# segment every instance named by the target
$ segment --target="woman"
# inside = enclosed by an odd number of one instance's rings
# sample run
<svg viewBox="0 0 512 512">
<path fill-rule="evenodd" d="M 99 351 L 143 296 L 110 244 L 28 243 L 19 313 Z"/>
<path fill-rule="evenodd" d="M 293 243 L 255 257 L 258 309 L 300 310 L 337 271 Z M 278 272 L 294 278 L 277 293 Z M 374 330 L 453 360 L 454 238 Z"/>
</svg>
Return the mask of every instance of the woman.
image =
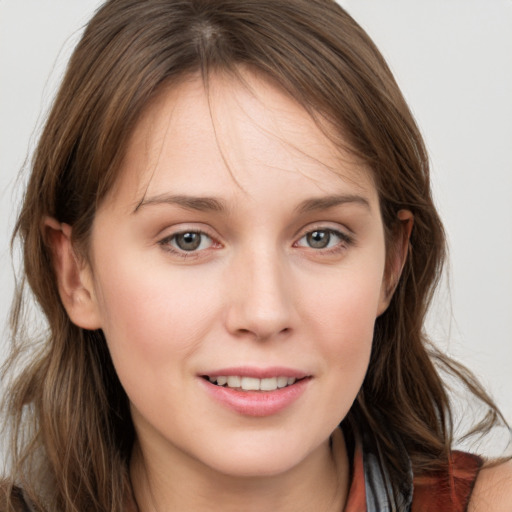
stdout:
<svg viewBox="0 0 512 512">
<path fill-rule="evenodd" d="M 346 510 L 504 510 L 511 497 L 511 469 L 506 463 L 484 466 L 481 457 L 453 451 L 451 405 L 440 371 L 456 376 L 490 411 L 485 421 L 474 428 L 478 435 L 499 424 L 500 413 L 467 372 L 428 345 L 422 323 L 444 259 L 444 234 L 430 195 L 427 157 L 418 130 L 386 64 L 366 34 L 338 5 L 327 0 L 303 1 L 112 0 L 106 3 L 91 21 L 75 51 L 38 146 L 16 233 L 23 244 L 26 278 L 50 325 L 48 337 L 17 379 L 8 398 L 11 426 L 12 476 L 4 487 L 5 509 L 64 510 Z M 23 300 L 19 291 L 12 321 L 17 337 L 23 332 Z M 12 352 L 11 367 L 21 354 L 19 347 Z"/>
</svg>

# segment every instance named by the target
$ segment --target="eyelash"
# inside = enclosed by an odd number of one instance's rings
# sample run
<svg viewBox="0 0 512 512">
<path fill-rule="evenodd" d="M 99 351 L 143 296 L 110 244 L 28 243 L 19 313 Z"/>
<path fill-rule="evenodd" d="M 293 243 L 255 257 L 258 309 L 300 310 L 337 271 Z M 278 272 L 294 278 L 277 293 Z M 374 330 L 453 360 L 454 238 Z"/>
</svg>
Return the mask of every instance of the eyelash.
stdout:
<svg viewBox="0 0 512 512">
<path fill-rule="evenodd" d="M 312 229 L 306 232 L 300 237 L 298 241 L 294 243 L 294 247 L 305 247 L 314 251 L 319 252 L 324 255 L 336 254 L 346 249 L 355 243 L 354 238 L 346 233 L 332 228 L 318 227 L 319 228 Z M 301 240 L 315 233 L 327 233 L 329 237 L 328 242 L 329 244 L 333 235 L 340 240 L 332 247 L 320 248 L 317 249 L 312 247 L 298 245 Z"/>
<path fill-rule="evenodd" d="M 325 255 L 336 254 L 344 250 L 355 243 L 354 238 L 346 233 L 332 228 L 319 227 L 306 231 L 293 245 L 293 247 L 303 247 L 311 250 L 317 253 Z M 220 247 L 220 243 L 215 241 L 212 237 L 205 232 L 200 230 L 184 230 L 167 236 L 158 242 L 162 247 L 165 250 L 184 259 L 191 258 L 198 258 L 199 254 L 213 246 Z M 315 248 L 307 246 L 299 245 L 299 241 L 314 233 L 327 233 L 329 237 L 328 242 L 329 244 L 332 236 L 336 236 L 339 240 L 334 247 L 319 248 Z M 211 240 L 211 245 L 206 248 L 187 251 L 178 247 L 171 245 L 176 243 L 177 236 L 190 235 L 199 235 L 201 238 L 198 248 L 203 242 L 205 237 Z"/>
<path fill-rule="evenodd" d="M 221 246 L 217 241 L 216 243 L 212 237 L 203 231 L 199 230 L 185 230 L 171 234 L 158 242 L 165 250 L 184 259 L 198 257 L 200 252 L 204 251 L 205 249 L 187 251 L 178 247 L 173 246 L 176 242 L 177 237 L 185 235 L 199 235 L 201 238 L 199 248 L 202 244 L 205 237 L 211 240 L 211 246 Z"/>
</svg>

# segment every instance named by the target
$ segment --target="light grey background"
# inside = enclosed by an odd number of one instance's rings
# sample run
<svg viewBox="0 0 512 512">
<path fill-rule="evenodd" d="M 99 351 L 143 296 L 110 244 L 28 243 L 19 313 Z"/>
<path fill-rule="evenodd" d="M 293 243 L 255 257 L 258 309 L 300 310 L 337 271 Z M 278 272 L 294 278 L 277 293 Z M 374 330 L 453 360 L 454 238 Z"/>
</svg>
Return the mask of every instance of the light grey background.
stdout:
<svg viewBox="0 0 512 512">
<path fill-rule="evenodd" d="M 435 196 L 448 233 L 451 257 L 450 273 L 438 295 L 428 328 L 436 341 L 471 367 L 489 387 L 508 419 L 512 421 L 512 256 L 512 0 L 342 0 L 342 4 L 371 35 L 387 59 L 419 123 L 431 155 Z M 96 0 L 0 0 L 0 327 L 5 325 L 13 288 L 12 272 L 8 244 L 20 195 L 20 186 L 15 187 L 17 173 L 32 150 L 68 57 L 83 25 L 100 2 Z M 3 327 L 0 345 L 0 360 L 6 356 L 7 334 Z"/>
</svg>

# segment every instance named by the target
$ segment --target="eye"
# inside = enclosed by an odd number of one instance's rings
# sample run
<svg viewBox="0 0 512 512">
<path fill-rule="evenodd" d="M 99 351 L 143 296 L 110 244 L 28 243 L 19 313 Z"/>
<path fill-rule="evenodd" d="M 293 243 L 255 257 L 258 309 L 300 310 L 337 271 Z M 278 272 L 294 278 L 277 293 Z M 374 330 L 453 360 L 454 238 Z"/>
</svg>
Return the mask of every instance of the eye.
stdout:
<svg viewBox="0 0 512 512">
<path fill-rule="evenodd" d="M 339 231 L 332 229 L 315 229 L 307 233 L 299 239 L 296 245 L 302 247 L 306 247 L 317 250 L 330 249 L 334 249 L 340 247 L 344 247 L 350 244 L 352 241 L 351 237 Z"/>
<path fill-rule="evenodd" d="M 164 239 L 159 243 L 172 252 L 197 252 L 208 248 L 213 245 L 213 240 L 206 233 L 199 231 L 183 231 L 185 232 L 176 233 Z"/>
</svg>

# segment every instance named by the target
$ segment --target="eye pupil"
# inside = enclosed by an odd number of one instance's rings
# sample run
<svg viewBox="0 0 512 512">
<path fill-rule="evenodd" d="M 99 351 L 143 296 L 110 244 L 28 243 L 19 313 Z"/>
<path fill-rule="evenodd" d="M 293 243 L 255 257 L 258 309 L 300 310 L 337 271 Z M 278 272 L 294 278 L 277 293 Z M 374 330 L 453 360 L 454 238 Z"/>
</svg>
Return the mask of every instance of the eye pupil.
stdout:
<svg viewBox="0 0 512 512">
<path fill-rule="evenodd" d="M 195 250 L 200 246 L 201 242 L 201 234 L 193 232 L 187 232 L 176 235 L 176 245 L 182 250 L 187 251 L 191 251 Z"/>
<path fill-rule="evenodd" d="M 309 246 L 313 248 L 325 248 L 329 244 L 330 238 L 330 233 L 327 231 L 316 230 L 318 231 L 313 231 L 307 235 L 307 241 Z"/>
</svg>

